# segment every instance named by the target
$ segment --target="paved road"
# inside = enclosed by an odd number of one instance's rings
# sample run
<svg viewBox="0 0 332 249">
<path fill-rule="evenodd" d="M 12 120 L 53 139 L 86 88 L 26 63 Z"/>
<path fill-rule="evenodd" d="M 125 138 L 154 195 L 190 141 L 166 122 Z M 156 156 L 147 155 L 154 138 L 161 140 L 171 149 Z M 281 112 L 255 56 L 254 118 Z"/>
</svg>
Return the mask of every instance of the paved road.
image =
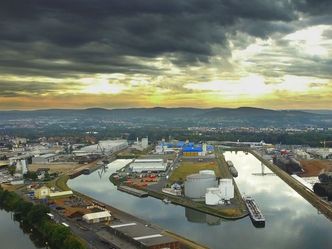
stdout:
<svg viewBox="0 0 332 249">
<path fill-rule="evenodd" d="M 166 177 L 170 177 L 171 173 L 179 166 L 178 161 L 179 163 L 179 156 L 177 156 L 174 160 L 172 164 L 170 165 L 165 173 L 165 176 L 160 177 L 159 181 L 155 184 L 148 185 L 147 189 L 149 189 L 155 191 L 161 191 L 163 187 L 164 188 L 168 181 L 168 178 Z"/>
</svg>

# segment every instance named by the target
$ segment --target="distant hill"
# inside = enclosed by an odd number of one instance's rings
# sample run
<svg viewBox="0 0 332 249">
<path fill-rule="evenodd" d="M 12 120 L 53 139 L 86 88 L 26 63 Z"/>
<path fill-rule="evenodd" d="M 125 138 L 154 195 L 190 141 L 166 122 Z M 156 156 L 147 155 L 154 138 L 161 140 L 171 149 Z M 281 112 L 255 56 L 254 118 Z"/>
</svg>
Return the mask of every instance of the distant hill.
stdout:
<svg viewBox="0 0 332 249">
<path fill-rule="evenodd" d="M 167 124 L 171 126 L 227 126 L 242 126 L 263 127 L 274 126 L 272 127 L 305 126 L 317 126 L 322 127 L 331 125 L 332 119 L 332 112 L 321 112 L 289 110 L 273 110 L 249 107 L 231 108 L 211 108 L 207 109 L 191 108 L 170 108 L 157 107 L 153 108 L 139 108 L 117 109 L 92 108 L 86 109 L 57 109 L 26 111 L 0 111 L 0 120 L 37 119 L 45 119 L 49 120 L 54 119 L 71 122 L 75 121 L 82 122 L 98 120 L 108 120 L 133 122 L 143 124 Z"/>
<path fill-rule="evenodd" d="M 332 115 L 332 110 L 302 110 L 305 112 L 319 114 Z"/>
</svg>

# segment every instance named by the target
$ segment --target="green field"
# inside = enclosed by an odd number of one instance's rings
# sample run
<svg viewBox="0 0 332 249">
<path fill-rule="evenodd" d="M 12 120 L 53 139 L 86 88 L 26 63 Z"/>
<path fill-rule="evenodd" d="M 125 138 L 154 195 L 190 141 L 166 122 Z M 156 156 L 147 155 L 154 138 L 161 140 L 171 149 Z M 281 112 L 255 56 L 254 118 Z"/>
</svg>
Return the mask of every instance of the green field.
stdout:
<svg viewBox="0 0 332 249">
<path fill-rule="evenodd" d="M 199 173 L 200 170 L 214 170 L 217 177 L 221 177 L 221 172 L 219 167 L 216 161 L 206 162 L 201 162 L 185 161 L 180 163 L 179 167 L 175 169 L 168 180 L 169 183 L 172 183 L 176 181 L 184 181 L 187 175 L 193 174 L 195 173 Z"/>
</svg>

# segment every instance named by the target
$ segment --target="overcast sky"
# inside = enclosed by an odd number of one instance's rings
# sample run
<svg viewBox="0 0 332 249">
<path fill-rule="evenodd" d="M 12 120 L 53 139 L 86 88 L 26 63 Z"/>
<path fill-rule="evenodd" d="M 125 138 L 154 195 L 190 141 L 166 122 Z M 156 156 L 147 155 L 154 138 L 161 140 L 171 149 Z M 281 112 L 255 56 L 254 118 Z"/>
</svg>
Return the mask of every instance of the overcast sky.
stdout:
<svg viewBox="0 0 332 249">
<path fill-rule="evenodd" d="M 332 109 L 332 0 L 142 0 L 0 0 L 0 109 L 82 108 L 91 107 L 117 108 L 162 106 L 167 107 L 191 106 L 196 107 L 230 107 L 251 106 L 276 109 Z"/>
</svg>

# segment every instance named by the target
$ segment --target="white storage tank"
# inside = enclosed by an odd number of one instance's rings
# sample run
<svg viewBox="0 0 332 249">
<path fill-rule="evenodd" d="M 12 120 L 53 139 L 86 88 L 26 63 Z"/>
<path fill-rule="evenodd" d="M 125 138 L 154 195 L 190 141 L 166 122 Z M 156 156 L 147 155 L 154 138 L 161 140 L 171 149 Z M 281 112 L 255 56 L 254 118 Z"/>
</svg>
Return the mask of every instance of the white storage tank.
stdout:
<svg viewBox="0 0 332 249">
<path fill-rule="evenodd" d="M 206 190 L 205 199 L 205 204 L 208 205 L 218 205 L 221 200 L 221 192 L 219 188 L 209 188 Z"/>
<path fill-rule="evenodd" d="M 185 196 L 194 199 L 198 199 L 203 198 L 205 197 L 206 189 L 208 188 L 217 187 L 217 181 L 215 176 L 210 174 L 193 174 L 187 176 L 186 179 L 184 186 L 184 190 Z"/>
<path fill-rule="evenodd" d="M 215 176 L 215 174 L 214 170 L 201 170 L 200 169 L 199 174 L 206 174 Z"/>
<path fill-rule="evenodd" d="M 220 191 L 222 194 L 222 199 L 226 200 L 230 200 L 230 199 L 234 198 L 234 187 L 232 179 L 221 179 L 220 182 L 219 187 Z"/>
</svg>

